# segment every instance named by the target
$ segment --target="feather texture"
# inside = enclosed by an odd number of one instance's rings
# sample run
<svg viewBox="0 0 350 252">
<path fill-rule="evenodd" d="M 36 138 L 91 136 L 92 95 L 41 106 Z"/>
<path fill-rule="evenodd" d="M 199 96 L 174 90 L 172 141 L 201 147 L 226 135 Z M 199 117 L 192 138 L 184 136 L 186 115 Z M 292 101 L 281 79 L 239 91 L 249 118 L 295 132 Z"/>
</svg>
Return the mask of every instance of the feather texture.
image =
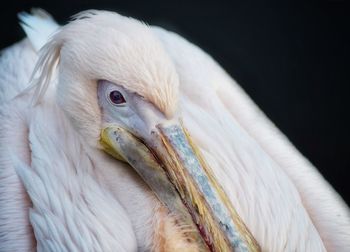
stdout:
<svg viewBox="0 0 350 252">
<path fill-rule="evenodd" d="M 46 43 L 52 34 L 57 30 L 58 30 L 59 26 L 47 12 L 41 9 L 33 8 L 30 14 L 23 12 L 19 13 L 18 16 L 21 26 L 25 32 L 35 50 L 35 51 L 39 51 Z"/>
<path fill-rule="evenodd" d="M 191 136 L 239 215 L 264 251 L 348 251 L 350 247 L 350 220 L 348 207 L 317 171 L 288 141 L 263 114 L 243 91 L 220 67 L 210 56 L 178 35 L 111 12 L 89 11 L 78 15 L 70 24 L 61 28 L 42 49 L 39 59 L 27 40 L 5 50 L 0 60 L 0 119 L 4 122 L 0 127 L 0 251 L 26 250 L 53 251 L 118 251 L 155 250 L 174 251 L 186 248 L 191 252 L 197 248 L 186 241 L 182 228 L 176 224 L 176 217 L 169 215 L 151 191 L 129 166 L 105 155 L 98 144 L 102 113 L 97 104 L 96 79 L 107 79 L 141 95 L 168 118 L 180 115 Z M 57 26 L 48 15 L 39 13 L 36 17 L 21 13 L 21 20 L 32 44 L 38 50 Z M 33 88 L 27 88 L 34 63 L 38 58 Z M 30 102 L 33 98 L 41 102 L 34 105 Z M 41 33 L 36 41 L 36 33 Z"/>
</svg>

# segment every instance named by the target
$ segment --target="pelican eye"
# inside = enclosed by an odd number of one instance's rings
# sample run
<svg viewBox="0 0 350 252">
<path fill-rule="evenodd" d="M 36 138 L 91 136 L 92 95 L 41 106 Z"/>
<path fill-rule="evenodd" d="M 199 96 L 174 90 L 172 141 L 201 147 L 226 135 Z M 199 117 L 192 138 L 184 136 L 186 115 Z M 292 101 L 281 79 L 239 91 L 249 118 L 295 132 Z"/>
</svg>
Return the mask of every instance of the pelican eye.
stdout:
<svg viewBox="0 0 350 252">
<path fill-rule="evenodd" d="M 109 98 L 112 104 L 113 103 L 115 105 L 121 105 L 126 103 L 126 101 L 124 97 L 121 93 L 122 92 L 120 92 L 116 90 L 109 92 Z"/>
</svg>

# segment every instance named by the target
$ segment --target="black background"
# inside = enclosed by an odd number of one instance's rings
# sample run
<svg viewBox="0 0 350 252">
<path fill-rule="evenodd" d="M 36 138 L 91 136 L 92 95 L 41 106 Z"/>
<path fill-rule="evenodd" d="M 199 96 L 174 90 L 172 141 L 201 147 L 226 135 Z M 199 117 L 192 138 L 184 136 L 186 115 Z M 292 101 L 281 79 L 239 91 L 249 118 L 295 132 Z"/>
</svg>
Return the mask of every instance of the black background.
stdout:
<svg viewBox="0 0 350 252">
<path fill-rule="evenodd" d="M 264 1 L 214 1 L 210 2 L 200 1 L 110 1 L 27 1 L 7 1 L 8 5 L 2 4 L 0 19 L 1 31 L 0 48 L 6 47 L 24 36 L 17 22 L 16 13 L 35 7 L 41 7 L 52 13 L 59 23 L 64 24 L 70 16 L 80 11 L 93 8 L 111 10 L 143 20 L 150 24 L 159 25 L 179 33 L 201 47 L 215 58 L 240 84 L 270 118 L 290 139 L 297 147 L 321 172 L 349 204 L 350 200 L 349 185 L 350 164 L 349 105 L 349 58 L 350 9 L 346 1 L 326 1 L 280 2 L 276 4 Z"/>
</svg>

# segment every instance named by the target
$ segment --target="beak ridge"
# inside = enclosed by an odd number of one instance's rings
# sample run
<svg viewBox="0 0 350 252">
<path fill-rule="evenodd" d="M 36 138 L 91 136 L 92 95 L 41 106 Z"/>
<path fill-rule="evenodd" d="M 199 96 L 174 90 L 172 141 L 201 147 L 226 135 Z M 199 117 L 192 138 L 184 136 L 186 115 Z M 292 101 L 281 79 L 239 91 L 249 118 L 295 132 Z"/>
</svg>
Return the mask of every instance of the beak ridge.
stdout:
<svg viewBox="0 0 350 252">
<path fill-rule="evenodd" d="M 157 143 L 154 151 L 149 148 L 139 139 L 129 132 L 122 128 L 114 126 L 107 127 L 101 133 L 101 143 L 107 152 L 118 159 L 129 163 L 141 176 L 167 208 L 177 216 L 181 216 L 182 221 L 200 231 L 189 234 L 204 250 L 219 251 L 260 251 L 259 246 L 236 212 L 222 189 L 201 156 L 199 150 L 195 145 L 185 128 L 177 124 L 167 125 L 160 124 L 156 126 L 158 130 L 157 137 Z"/>
</svg>

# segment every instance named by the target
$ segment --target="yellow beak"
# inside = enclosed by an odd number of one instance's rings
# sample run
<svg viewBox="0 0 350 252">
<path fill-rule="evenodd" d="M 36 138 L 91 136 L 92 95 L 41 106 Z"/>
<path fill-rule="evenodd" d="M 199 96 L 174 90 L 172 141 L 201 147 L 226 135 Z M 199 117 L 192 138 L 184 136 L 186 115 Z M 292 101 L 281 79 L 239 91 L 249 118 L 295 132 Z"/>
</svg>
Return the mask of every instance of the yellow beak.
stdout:
<svg viewBox="0 0 350 252">
<path fill-rule="evenodd" d="M 155 139 L 156 144 L 148 145 L 123 128 L 115 126 L 104 128 L 101 134 L 101 143 L 105 151 L 120 160 L 129 163 L 139 174 L 155 193 L 159 199 L 167 208 L 184 222 L 198 232 L 187 234 L 198 244 L 202 251 L 260 251 L 258 244 L 240 218 L 231 203 L 211 172 L 188 133 L 182 126 L 176 124 L 168 126 L 157 125 L 158 132 Z"/>
</svg>

